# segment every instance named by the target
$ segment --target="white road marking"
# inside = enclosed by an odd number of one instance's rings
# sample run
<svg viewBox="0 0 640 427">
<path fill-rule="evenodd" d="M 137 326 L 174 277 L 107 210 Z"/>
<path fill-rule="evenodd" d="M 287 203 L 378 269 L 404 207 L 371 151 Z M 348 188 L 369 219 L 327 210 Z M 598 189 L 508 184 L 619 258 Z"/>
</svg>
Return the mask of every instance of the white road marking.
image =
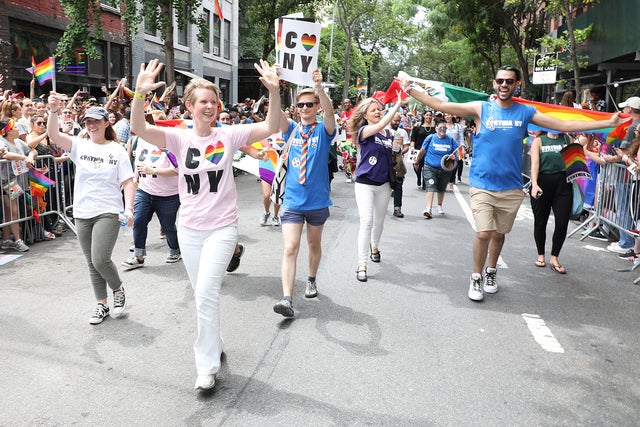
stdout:
<svg viewBox="0 0 640 427">
<path fill-rule="evenodd" d="M 470 224 L 473 230 L 477 232 L 475 221 L 470 207 L 462 195 L 458 188 L 454 184 L 453 192 L 467 220 Z M 508 266 L 504 260 L 500 255 L 497 264 L 498 268 L 508 269 Z"/>
<path fill-rule="evenodd" d="M 535 340 L 545 351 L 557 353 L 564 353 L 564 350 L 551 331 L 546 325 L 543 319 L 542 319 L 537 315 L 524 313 L 522 316 Z"/>
</svg>

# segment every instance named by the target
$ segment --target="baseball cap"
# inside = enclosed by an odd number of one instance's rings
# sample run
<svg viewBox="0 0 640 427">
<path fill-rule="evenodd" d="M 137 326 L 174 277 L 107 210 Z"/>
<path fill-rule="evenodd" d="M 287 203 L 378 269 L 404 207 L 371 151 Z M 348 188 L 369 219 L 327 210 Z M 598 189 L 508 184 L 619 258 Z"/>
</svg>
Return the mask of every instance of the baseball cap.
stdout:
<svg viewBox="0 0 640 427">
<path fill-rule="evenodd" d="M 632 142 L 624 140 L 625 141 L 622 141 L 619 148 L 623 150 L 626 149 L 628 149 L 632 144 Z"/>
<path fill-rule="evenodd" d="M 99 120 L 104 120 L 108 121 L 109 114 L 106 109 L 105 109 L 101 107 L 91 107 L 86 110 L 83 120 L 83 121 L 87 119 L 87 118 L 91 118 Z"/>
<path fill-rule="evenodd" d="M 619 107 L 622 108 L 626 107 L 630 107 L 634 109 L 640 109 L 640 97 L 639 97 L 634 96 L 629 98 L 623 102 L 619 104 Z"/>
<path fill-rule="evenodd" d="M 11 99 L 24 98 L 25 98 L 25 96 L 23 92 L 19 92 L 11 95 Z"/>
</svg>

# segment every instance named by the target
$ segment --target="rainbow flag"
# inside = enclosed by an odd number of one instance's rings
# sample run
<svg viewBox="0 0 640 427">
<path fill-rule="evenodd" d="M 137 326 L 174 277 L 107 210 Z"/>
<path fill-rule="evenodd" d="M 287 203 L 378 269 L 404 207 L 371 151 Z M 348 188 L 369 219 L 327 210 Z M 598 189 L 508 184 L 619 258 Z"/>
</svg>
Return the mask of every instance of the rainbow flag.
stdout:
<svg viewBox="0 0 640 427">
<path fill-rule="evenodd" d="M 34 57 L 32 55 L 31 62 L 32 66 L 28 68 L 26 68 L 26 71 L 33 75 L 35 71 L 36 65 Z"/>
<path fill-rule="evenodd" d="M 164 106 L 159 100 L 156 94 L 154 93 L 151 103 L 152 108 L 153 108 L 157 110 L 164 110 Z"/>
<path fill-rule="evenodd" d="M 133 91 L 125 86 L 126 87 L 122 87 L 122 95 L 124 99 L 133 99 L 134 95 Z"/>
<path fill-rule="evenodd" d="M 464 145 L 459 145 L 454 152 L 458 160 L 460 160 L 464 159 L 466 154 L 466 150 Z"/>
<path fill-rule="evenodd" d="M 595 121 L 602 120 L 608 120 L 614 113 L 610 113 L 550 104 L 513 97 L 514 101 L 521 104 L 533 106 L 538 111 L 544 114 L 563 120 Z M 608 144 L 612 144 L 623 140 L 632 121 L 628 121 L 615 128 L 604 128 L 583 132 L 586 133 L 603 134 L 606 138 L 600 138 Z M 528 131 L 536 131 L 538 130 L 556 132 L 558 131 L 543 128 L 529 123 Z M 624 118 L 629 117 L 626 113 L 619 115 Z"/>
<path fill-rule="evenodd" d="M 46 81 L 55 79 L 55 61 L 54 57 L 49 57 L 40 63 L 34 66 L 34 72 L 33 72 L 41 87 Z M 32 63 L 34 62 L 32 57 Z"/>
<path fill-rule="evenodd" d="M 42 185 L 48 188 L 49 187 L 55 185 L 55 181 L 52 180 L 42 173 L 32 168 L 30 168 L 28 173 L 30 182 L 34 182 L 38 184 Z"/>
<path fill-rule="evenodd" d="M 590 179 L 592 178 L 586 163 L 586 157 L 582 145 L 576 143 L 572 143 L 564 147 L 560 152 L 566 167 L 566 176 L 567 182 L 572 182 L 577 179 L 583 177 Z"/>
<path fill-rule="evenodd" d="M 364 84 L 359 76 L 357 76 L 356 79 L 356 84 L 357 94 L 363 94 L 365 97 L 367 93 L 367 84 Z"/>
<path fill-rule="evenodd" d="M 220 21 L 223 21 L 224 19 L 222 9 L 221 0 L 215 0 L 216 11 Z"/>
</svg>

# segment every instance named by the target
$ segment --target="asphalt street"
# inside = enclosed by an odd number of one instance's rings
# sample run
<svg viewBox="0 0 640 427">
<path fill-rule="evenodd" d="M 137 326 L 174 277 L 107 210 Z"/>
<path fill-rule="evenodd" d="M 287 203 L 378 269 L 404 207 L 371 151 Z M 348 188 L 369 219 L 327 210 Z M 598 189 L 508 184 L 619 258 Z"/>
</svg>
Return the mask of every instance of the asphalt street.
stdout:
<svg viewBox="0 0 640 427">
<path fill-rule="evenodd" d="M 513 231 L 507 238 L 498 272 L 499 292 L 478 303 L 467 299 L 474 231 L 469 219 L 466 169 L 463 182 L 445 196 L 445 214 L 426 221 L 421 214 L 425 200 L 411 172 L 404 185 L 404 219 L 393 218 L 391 202 L 380 247 L 382 263 L 369 265 L 369 282 L 356 281 L 358 216 L 352 187 L 339 172 L 332 186 L 333 207 L 324 231 L 323 258 L 317 279 L 319 298 L 306 300 L 303 295 L 307 271 L 307 251 L 304 243 L 299 256 L 293 321 L 272 312 L 272 306 L 281 297 L 280 272 L 282 245 L 279 227 L 257 225 L 262 209 L 260 185 L 253 176 L 238 176 L 240 241 L 247 247 L 239 269 L 225 278 L 221 298 L 222 327 L 226 346 L 222 367 L 212 394 L 194 392 L 195 371 L 192 347 L 195 336 L 195 311 L 192 291 L 182 264 L 165 264 L 166 246 L 155 218 L 150 227 L 145 267 L 123 272 L 128 302 L 126 316 L 93 327 L 88 321 L 95 305 L 85 263 L 75 237 L 70 231 L 54 241 L 35 243 L 23 257 L 0 267 L 0 344 L 1 372 L 0 426 L 130 425 L 135 426 L 319 426 L 340 425 L 421 426 L 442 425 L 523 426 L 592 425 L 631 426 L 640 424 L 640 386 L 637 364 L 640 345 L 640 288 L 632 283 L 640 272 L 617 272 L 631 264 L 604 250 L 607 243 L 573 237 L 566 242 L 560 258 L 569 274 L 563 275 L 535 266 L 536 253 L 532 233 L 532 217 L 528 200 L 524 201 Z M 113 256 L 118 265 L 129 257 L 129 237 L 120 236 Z"/>
</svg>

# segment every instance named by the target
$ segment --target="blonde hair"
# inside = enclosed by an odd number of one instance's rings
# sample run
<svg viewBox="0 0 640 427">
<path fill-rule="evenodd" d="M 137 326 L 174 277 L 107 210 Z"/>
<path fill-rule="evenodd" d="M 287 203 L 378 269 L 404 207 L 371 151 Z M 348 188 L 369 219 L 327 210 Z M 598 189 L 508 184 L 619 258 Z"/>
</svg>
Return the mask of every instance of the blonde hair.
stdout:
<svg viewBox="0 0 640 427">
<path fill-rule="evenodd" d="M 361 101 L 356 107 L 349 120 L 348 125 L 348 130 L 354 134 L 357 134 L 358 130 L 367 123 L 365 116 L 368 109 L 372 103 L 377 103 L 381 109 L 385 106 L 379 101 L 373 98 L 367 98 Z"/>
<path fill-rule="evenodd" d="M 196 101 L 195 97 L 195 93 L 196 89 L 203 89 L 210 90 L 214 92 L 218 101 L 220 100 L 220 91 L 218 87 L 215 83 L 209 81 L 203 78 L 193 78 L 186 87 L 183 94 L 183 102 L 192 104 Z"/>
<path fill-rule="evenodd" d="M 298 101 L 302 96 L 307 95 L 313 95 L 314 97 L 314 102 L 319 103 L 319 98 L 314 88 L 306 88 L 302 90 L 296 95 L 296 101 Z"/>
</svg>

